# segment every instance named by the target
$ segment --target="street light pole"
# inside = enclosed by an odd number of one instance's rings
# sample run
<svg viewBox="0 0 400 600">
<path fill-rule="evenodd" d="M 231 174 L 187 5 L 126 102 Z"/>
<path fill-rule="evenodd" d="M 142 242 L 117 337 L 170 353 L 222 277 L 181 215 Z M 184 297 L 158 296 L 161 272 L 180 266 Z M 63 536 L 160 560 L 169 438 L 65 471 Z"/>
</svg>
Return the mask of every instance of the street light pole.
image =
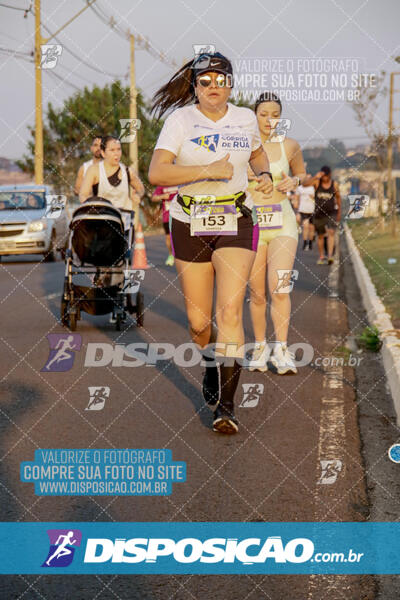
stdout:
<svg viewBox="0 0 400 600">
<path fill-rule="evenodd" d="M 35 85 L 35 148 L 34 163 L 35 183 L 39 185 L 43 184 L 43 132 L 42 109 L 42 81 L 41 58 L 41 46 L 43 42 L 41 35 L 40 0 L 35 0 Z"/>
<path fill-rule="evenodd" d="M 134 44 L 135 42 L 133 34 L 130 34 L 130 113 L 129 115 L 130 119 L 137 119 L 137 92 L 135 84 L 135 67 Z M 136 134 L 134 139 L 129 145 L 129 154 L 130 162 L 134 170 L 138 173 L 138 151 L 137 132 L 136 128 Z"/>
<path fill-rule="evenodd" d="M 35 63 L 35 143 L 34 166 L 35 184 L 42 185 L 44 181 L 43 170 L 44 153 L 43 150 L 43 126 L 42 103 L 42 81 L 41 58 L 41 46 L 47 43 L 93 4 L 97 0 L 90 0 L 84 7 L 47 39 L 41 37 L 41 11 L 40 0 L 35 0 Z"/>
</svg>

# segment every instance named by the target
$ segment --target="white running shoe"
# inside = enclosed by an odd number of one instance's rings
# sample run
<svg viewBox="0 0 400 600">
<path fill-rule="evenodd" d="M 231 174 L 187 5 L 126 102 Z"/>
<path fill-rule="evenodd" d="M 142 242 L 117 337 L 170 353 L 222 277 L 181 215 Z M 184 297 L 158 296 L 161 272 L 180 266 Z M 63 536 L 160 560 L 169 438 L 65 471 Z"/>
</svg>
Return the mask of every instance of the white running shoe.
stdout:
<svg viewBox="0 0 400 600">
<path fill-rule="evenodd" d="M 251 372 L 257 370 L 261 372 L 265 372 L 268 370 L 267 361 L 269 354 L 269 348 L 267 342 L 258 342 L 260 343 L 255 343 L 249 363 L 248 367 Z"/>
<path fill-rule="evenodd" d="M 273 355 L 271 358 L 271 362 L 277 370 L 278 374 L 282 375 L 290 372 L 297 373 L 297 369 L 294 363 L 295 357 L 293 353 L 289 351 L 286 344 L 276 344 L 274 350 Z"/>
</svg>

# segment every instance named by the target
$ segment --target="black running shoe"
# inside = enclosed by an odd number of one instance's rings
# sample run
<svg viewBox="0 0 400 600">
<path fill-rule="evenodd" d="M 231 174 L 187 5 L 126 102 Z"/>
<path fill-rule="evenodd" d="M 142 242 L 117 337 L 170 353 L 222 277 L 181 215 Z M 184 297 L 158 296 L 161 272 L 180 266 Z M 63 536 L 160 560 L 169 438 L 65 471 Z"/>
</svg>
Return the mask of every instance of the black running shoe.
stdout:
<svg viewBox="0 0 400 600">
<path fill-rule="evenodd" d="M 234 434 L 239 431 L 238 422 L 234 416 L 233 407 L 233 403 L 230 411 L 226 406 L 222 405 L 218 405 L 215 411 L 214 419 L 213 424 L 213 430 L 216 432 L 226 434 Z"/>
</svg>

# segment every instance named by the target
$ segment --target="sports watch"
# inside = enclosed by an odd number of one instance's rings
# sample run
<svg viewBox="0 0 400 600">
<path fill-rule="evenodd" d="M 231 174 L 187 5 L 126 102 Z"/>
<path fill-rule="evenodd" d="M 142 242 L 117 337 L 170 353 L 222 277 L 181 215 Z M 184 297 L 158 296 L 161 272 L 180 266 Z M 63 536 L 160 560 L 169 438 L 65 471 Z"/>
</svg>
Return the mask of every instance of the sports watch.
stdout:
<svg viewBox="0 0 400 600">
<path fill-rule="evenodd" d="M 267 171 L 264 171 L 260 172 L 258 176 L 260 176 L 264 174 L 266 174 L 270 177 L 271 181 L 273 181 L 273 177 L 271 172 Z"/>
</svg>

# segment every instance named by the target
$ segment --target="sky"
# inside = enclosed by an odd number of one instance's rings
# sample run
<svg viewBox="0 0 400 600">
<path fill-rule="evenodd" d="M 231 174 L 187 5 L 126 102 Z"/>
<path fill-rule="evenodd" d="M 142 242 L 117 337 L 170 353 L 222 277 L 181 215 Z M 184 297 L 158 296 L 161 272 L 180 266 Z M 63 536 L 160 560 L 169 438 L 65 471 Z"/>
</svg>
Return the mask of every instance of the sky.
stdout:
<svg viewBox="0 0 400 600">
<path fill-rule="evenodd" d="M 369 75 L 362 80 L 365 85 L 375 85 L 373 76 L 383 70 L 387 72 L 400 70 L 393 58 L 400 54 L 400 0 L 222 0 L 96 0 L 94 6 L 109 24 L 111 16 L 121 29 L 148 38 L 150 46 L 178 65 L 193 57 L 194 45 L 213 45 L 233 62 L 236 80 L 249 96 L 273 89 L 280 92 L 283 104 L 283 117 L 290 121 L 289 135 L 298 140 L 303 147 L 323 145 L 331 138 L 341 139 L 348 147 L 367 142 L 363 131 L 356 122 L 350 101 L 354 94 L 360 73 Z M 44 110 L 49 100 L 57 108 L 78 89 L 95 84 L 102 86 L 118 77 L 128 84 L 129 62 L 129 43 L 89 8 L 58 35 L 63 50 L 54 69 L 43 70 L 43 96 Z M 0 73 L 2 84 L 0 98 L 0 156 L 12 159 L 20 158 L 25 151 L 29 135 L 27 126 L 34 124 L 34 65 L 24 53 L 32 52 L 34 45 L 34 16 L 15 9 L 29 7 L 31 0 L 0 0 Z M 147 99 L 172 76 L 177 68 L 161 62 L 137 44 L 135 56 L 136 83 Z M 41 0 L 42 25 L 54 32 L 85 6 L 87 0 Z M 376 116 L 376 126 L 384 131 L 387 127 L 388 97 L 382 97 Z M 400 93 L 395 97 L 395 109 L 400 105 Z M 395 124 L 400 121 L 400 113 L 395 110 Z M 48 35 L 43 27 L 42 36 Z M 400 91 L 400 74 L 397 87 Z"/>
</svg>

